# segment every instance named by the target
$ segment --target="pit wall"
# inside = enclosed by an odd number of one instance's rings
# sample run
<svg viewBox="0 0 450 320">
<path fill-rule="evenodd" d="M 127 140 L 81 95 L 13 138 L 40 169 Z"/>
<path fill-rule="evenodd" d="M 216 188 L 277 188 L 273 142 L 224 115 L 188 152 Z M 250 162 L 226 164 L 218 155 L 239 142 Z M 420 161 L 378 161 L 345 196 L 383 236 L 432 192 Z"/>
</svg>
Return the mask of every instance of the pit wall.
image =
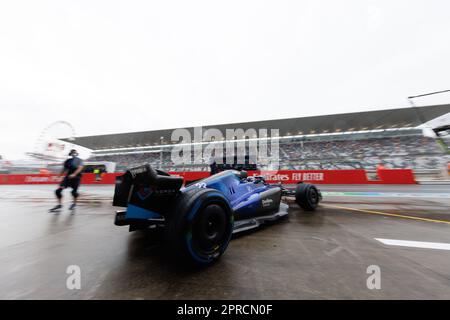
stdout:
<svg viewBox="0 0 450 320">
<path fill-rule="evenodd" d="M 269 172 L 249 171 L 247 175 L 263 175 L 269 183 L 295 184 L 301 181 L 317 184 L 417 184 L 412 169 L 383 169 L 376 171 L 380 180 L 369 180 L 365 170 L 283 170 L 275 172 Z M 0 174 L 0 185 L 44 184 L 55 184 L 61 181 L 62 177 L 55 174 Z M 102 174 L 101 180 L 97 182 L 95 174 L 83 174 L 82 184 L 114 184 L 116 177 L 123 173 L 108 173 Z M 183 176 L 186 181 L 192 181 L 201 179 L 209 176 L 209 172 L 172 172 L 171 174 Z"/>
</svg>

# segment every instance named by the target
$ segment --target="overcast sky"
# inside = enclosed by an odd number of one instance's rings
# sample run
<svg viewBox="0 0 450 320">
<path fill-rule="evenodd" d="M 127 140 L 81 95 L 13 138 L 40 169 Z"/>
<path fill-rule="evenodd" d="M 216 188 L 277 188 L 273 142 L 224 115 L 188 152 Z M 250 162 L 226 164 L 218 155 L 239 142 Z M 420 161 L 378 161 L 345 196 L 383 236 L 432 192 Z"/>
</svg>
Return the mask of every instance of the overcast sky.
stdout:
<svg viewBox="0 0 450 320">
<path fill-rule="evenodd" d="M 147 1 L 46 1 L 0 0 L 0 155 L 12 159 L 22 157 L 23 153 L 31 150 L 41 130 L 53 121 L 64 120 L 72 123 L 78 135 L 102 134 L 245 121 L 382 109 L 407 106 L 406 96 L 431 91 L 450 89 L 450 0 L 335 0 L 217 1 L 211 0 Z M 419 104 L 449 103 L 450 94 L 438 97 L 418 100 Z"/>
</svg>

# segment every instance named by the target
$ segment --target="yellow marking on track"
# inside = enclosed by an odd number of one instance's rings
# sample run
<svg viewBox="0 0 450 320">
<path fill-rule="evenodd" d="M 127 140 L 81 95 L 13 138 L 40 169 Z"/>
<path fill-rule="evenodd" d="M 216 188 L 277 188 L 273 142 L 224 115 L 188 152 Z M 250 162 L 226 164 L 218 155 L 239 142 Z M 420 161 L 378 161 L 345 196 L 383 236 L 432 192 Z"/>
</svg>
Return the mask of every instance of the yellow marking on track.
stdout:
<svg viewBox="0 0 450 320">
<path fill-rule="evenodd" d="M 353 208 L 340 206 L 324 204 L 320 205 L 322 206 L 332 208 L 340 209 L 359 212 L 386 216 L 397 217 L 407 219 L 422 221 L 438 223 L 450 224 L 450 221 L 440 220 L 425 218 L 418 217 L 405 215 L 389 213 L 377 211 L 362 209 Z"/>
</svg>

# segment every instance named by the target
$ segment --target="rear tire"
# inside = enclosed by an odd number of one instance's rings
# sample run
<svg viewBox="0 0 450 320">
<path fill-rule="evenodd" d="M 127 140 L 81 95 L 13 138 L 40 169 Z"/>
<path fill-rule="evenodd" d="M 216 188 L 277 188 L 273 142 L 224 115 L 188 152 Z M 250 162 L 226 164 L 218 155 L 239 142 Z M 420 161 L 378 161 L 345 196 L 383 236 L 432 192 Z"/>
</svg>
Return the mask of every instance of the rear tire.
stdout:
<svg viewBox="0 0 450 320">
<path fill-rule="evenodd" d="M 315 186 L 311 184 L 303 183 L 299 183 L 296 188 L 295 198 L 296 202 L 300 207 L 306 211 L 313 211 L 317 208 L 320 198 L 319 192 Z"/>
<path fill-rule="evenodd" d="M 169 247 L 170 254 L 179 260 L 186 262 L 191 265 L 200 266 L 208 266 L 217 261 L 227 248 L 233 231 L 233 213 L 228 201 L 221 192 L 213 189 L 191 189 L 177 196 L 173 209 L 171 210 L 165 232 L 165 239 Z"/>
</svg>

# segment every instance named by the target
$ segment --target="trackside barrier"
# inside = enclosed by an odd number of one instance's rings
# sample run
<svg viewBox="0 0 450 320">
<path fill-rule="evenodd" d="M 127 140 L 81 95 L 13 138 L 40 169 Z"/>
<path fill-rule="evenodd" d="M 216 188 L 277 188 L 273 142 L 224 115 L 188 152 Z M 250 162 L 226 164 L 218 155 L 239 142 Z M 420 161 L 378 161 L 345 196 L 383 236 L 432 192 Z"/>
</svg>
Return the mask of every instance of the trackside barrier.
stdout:
<svg viewBox="0 0 450 320">
<path fill-rule="evenodd" d="M 32 184 L 55 184 L 60 183 L 63 177 L 59 175 L 55 174 L 0 174 L 0 185 L 9 185 Z M 96 181 L 96 177 L 95 174 L 87 173 L 83 175 L 82 180 L 82 184 L 115 184 L 115 177 L 120 175 L 123 173 L 117 173 L 103 174 L 100 181 Z"/>
<path fill-rule="evenodd" d="M 295 184 L 301 181 L 317 184 L 417 184 L 412 169 L 383 169 L 377 171 L 379 180 L 369 180 L 365 170 L 284 170 L 271 172 L 249 171 L 249 176 L 256 175 L 263 175 L 267 182 L 274 183 Z M 0 174 L 0 185 L 42 184 L 56 184 L 60 182 L 62 177 L 55 174 Z M 106 185 L 115 183 L 115 178 L 123 173 L 108 173 L 102 174 L 101 180 L 97 182 L 95 174 L 88 173 L 83 175 L 82 184 L 93 184 Z M 195 181 L 209 176 L 209 172 L 171 172 L 171 174 L 179 175 L 184 177 L 185 181 Z"/>
<path fill-rule="evenodd" d="M 408 169 L 384 169 L 382 170 L 378 170 L 377 173 L 380 180 L 382 184 L 416 184 L 417 182 L 414 176 L 414 174 L 412 170 Z"/>
<path fill-rule="evenodd" d="M 248 171 L 248 176 L 257 175 L 261 175 L 265 177 L 266 181 L 272 183 L 295 184 L 301 181 L 317 184 L 417 184 L 412 169 L 388 169 L 378 170 L 379 180 L 369 180 L 367 176 L 366 171 L 362 170 L 294 170 L 266 171 L 262 172 L 258 171 Z M 177 174 L 184 177 L 185 181 L 195 181 L 209 176 L 208 172 L 175 172 L 172 174 Z"/>
</svg>

